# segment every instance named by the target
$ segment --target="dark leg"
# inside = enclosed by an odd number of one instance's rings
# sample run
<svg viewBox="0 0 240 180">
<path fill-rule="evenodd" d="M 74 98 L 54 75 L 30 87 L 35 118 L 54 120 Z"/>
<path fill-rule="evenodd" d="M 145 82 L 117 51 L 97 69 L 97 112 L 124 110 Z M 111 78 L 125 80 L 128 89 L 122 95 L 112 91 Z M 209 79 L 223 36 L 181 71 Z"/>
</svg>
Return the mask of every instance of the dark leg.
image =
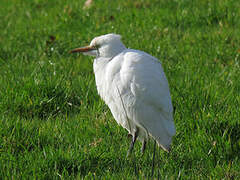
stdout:
<svg viewBox="0 0 240 180">
<path fill-rule="evenodd" d="M 152 167 L 152 178 L 154 174 L 155 158 L 156 144 L 156 140 L 154 140 L 154 150 L 153 154 Z"/>
<path fill-rule="evenodd" d="M 134 145 L 138 136 L 138 128 L 133 135 L 131 145 L 130 143 L 130 147 L 127 154 L 127 156 L 128 158 L 131 153 L 134 147 Z"/>
<path fill-rule="evenodd" d="M 142 146 L 141 150 L 142 154 L 144 153 L 146 146 L 146 141 L 144 140 L 142 144 Z"/>
</svg>

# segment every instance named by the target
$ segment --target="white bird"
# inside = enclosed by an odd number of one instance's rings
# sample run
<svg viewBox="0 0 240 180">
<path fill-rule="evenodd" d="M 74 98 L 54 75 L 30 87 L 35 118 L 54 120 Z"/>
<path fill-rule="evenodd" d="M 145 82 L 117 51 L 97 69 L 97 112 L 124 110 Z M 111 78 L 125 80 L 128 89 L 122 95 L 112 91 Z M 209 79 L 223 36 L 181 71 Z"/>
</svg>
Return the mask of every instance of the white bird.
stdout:
<svg viewBox="0 0 240 180">
<path fill-rule="evenodd" d="M 173 119 L 173 110 L 169 88 L 167 79 L 162 68 L 161 64 L 158 59 L 142 51 L 129 49 L 121 42 L 121 36 L 116 34 L 107 34 L 94 38 L 91 42 L 89 46 L 74 49 L 70 52 L 82 52 L 87 55 L 95 56 L 94 64 L 93 64 L 97 89 L 99 94 L 111 110 L 111 112 L 118 124 L 125 128 L 132 136 L 132 141 L 128 153 L 132 152 L 137 137 L 142 143 L 142 152 L 144 151 L 146 143 L 150 135 L 160 147 L 169 152 L 172 139 L 176 132 Z"/>
</svg>

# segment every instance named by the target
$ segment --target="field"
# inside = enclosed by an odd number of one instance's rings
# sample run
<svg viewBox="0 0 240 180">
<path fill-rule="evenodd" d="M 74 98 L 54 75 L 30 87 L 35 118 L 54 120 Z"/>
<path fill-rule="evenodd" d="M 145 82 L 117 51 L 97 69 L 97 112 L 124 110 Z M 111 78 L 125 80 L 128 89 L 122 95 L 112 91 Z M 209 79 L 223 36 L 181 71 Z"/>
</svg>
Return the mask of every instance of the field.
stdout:
<svg viewBox="0 0 240 180">
<path fill-rule="evenodd" d="M 91 179 L 95 178 L 116 179 L 142 179 L 151 178 L 152 168 L 153 140 L 149 143 L 143 156 L 140 151 L 142 145 L 137 141 L 132 158 L 126 158 L 130 140 L 126 131 L 115 122 L 108 108 L 97 94 L 92 66 L 93 58 L 77 54 L 69 54 L 69 50 L 86 45 L 96 36 L 113 32 L 122 35 L 122 40 L 127 47 L 142 50 L 160 59 L 169 82 L 173 104 L 175 108 L 174 119 L 177 131 L 172 144 L 172 152 L 169 154 L 158 148 L 157 152 L 154 173 L 153 177 L 161 179 L 240 179 L 240 25 L 240 1 L 236 0 L 171 0 L 145 0 L 133 1 L 129 0 L 111 1 L 94 0 L 89 8 L 83 8 L 85 1 L 56 0 L 46 1 L 40 0 L 24 1 L 10 0 L 1 0 L 0 13 L 0 170 L 0 179 Z"/>
</svg>

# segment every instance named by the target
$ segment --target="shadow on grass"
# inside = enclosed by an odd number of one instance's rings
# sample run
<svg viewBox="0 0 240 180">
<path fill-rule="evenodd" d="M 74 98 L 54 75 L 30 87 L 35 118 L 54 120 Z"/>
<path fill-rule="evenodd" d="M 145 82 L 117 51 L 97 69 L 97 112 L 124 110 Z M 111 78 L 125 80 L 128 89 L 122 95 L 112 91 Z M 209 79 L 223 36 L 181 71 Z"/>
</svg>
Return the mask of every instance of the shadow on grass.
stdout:
<svg viewBox="0 0 240 180">
<path fill-rule="evenodd" d="M 79 176 L 79 174 L 83 177 L 84 177 L 90 173 L 95 174 L 99 177 L 103 176 L 106 172 L 112 172 L 116 173 L 122 170 L 127 164 L 126 165 L 126 160 L 120 158 L 116 160 L 112 160 L 111 158 L 91 155 L 86 155 L 85 154 L 84 159 L 71 159 L 62 157 L 58 157 L 52 166 L 53 166 L 52 169 L 55 169 L 53 168 L 54 166 L 59 174 L 63 174 L 65 170 L 65 173 L 66 171 L 68 175 L 72 175 L 74 176 L 78 174 Z"/>
<path fill-rule="evenodd" d="M 126 175 L 126 178 L 130 174 L 138 179 L 140 177 L 151 177 L 152 169 L 152 159 L 153 145 L 151 143 L 143 156 L 140 152 L 138 153 L 134 152 L 130 157 L 126 158 L 126 152 L 120 155 L 120 151 L 109 153 L 105 151 L 101 153 L 95 151 L 82 154 L 81 152 L 78 157 L 67 157 L 59 156 L 55 161 L 54 167 L 57 167 L 57 171 L 59 174 L 63 174 L 67 172 L 68 175 L 75 176 L 80 174 L 82 178 L 89 175 L 93 175 L 99 177 L 97 178 L 105 177 L 106 174 L 115 174 L 122 173 Z M 159 175 L 158 172 L 162 162 L 160 155 L 160 149 L 158 149 L 156 153 L 155 166 L 155 176 Z"/>
</svg>

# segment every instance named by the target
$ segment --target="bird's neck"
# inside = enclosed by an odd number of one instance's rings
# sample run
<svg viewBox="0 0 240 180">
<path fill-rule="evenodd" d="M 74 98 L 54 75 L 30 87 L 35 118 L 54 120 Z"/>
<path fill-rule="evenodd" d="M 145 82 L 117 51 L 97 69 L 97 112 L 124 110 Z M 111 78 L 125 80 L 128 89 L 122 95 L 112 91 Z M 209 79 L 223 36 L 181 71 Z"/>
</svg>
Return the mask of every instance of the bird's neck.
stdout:
<svg viewBox="0 0 240 180">
<path fill-rule="evenodd" d="M 106 45 L 102 46 L 104 47 L 99 48 L 99 56 L 102 57 L 111 58 L 115 56 L 125 50 L 127 48 L 123 45 L 125 44 L 119 43 L 114 43 L 116 44 Z"/>
</svg>

